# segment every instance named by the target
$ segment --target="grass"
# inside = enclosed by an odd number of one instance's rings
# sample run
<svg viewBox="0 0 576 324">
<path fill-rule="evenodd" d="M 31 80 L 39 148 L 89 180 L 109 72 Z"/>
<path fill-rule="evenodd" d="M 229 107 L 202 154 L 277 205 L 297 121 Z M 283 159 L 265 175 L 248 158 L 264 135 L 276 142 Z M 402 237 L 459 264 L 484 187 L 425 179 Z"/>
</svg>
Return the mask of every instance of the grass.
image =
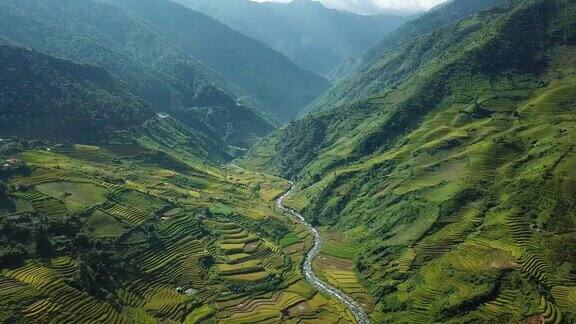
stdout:
<svg viewBox="0 0 576 324">
<path fill-rule="evenodd" d="M 114 238 L 120 236 L 126 232 L 126 225 L 120 221 L 108 214 L 100 210 L 94 210 L 84 221 L 84 225 L 87 230 L 87 234 L 95 238 Z"/>
<path fill-rule="evenodd" d="M 574 263 L 572 233 L 576 225 L 573 220 L 574 148 L 576 117 L 573 110 L 576 85 L 574 66 L 575 48 L 571 45 L 553 48 L 542 54 L 550 63 L 541 74 L 511 72 L 506 78 L 476 74 L 461 78 L 466 68 L 444 75 L 428 88 L 422 84 L 440 68 L 439 64 L 426 64 L 413 76 L 385 93 L 372 98 L 364 98 L 331 111 L 305 118 L 278 131 L 242 159 L 243 165 L 299 179 L 290 203 L 313 223 L 341 233 L 350 233 L 359 229 L 361 234 L 347 240 L 327 240 L 323 253 L 327 259 L 354 260 L 354 270 L 369 295 L 379 297 L 372 314 L 375 322 L 514 322 L 541 317 L 549 322 L 574 321 L 572 298 Z M 334 269 L 328 264 L 316 265 L 328 281 L 345 283 L 353 278 L 334 262 Z M 499 34 L 496 28 L 478 40 L 477 45 Z M 450 83 L 438 94 L 434 92 L 444 79 Z M 423 90 L 426 102 L 410 100 Z M 398 115 L 394 112 L 406 102 L 412 103 Z M 527 8 L 546 1 L 526 3 Z M 402 124 L 413 113 L 410 124 Z"/>
<path fill-rule="evenodd" d="M 196 309 L 188 315 L 184 321 L 184 323 L 189 324 L 194 324 L 210 318 L 214 312 L 214 311 L 209 305 L 205 305 Z"/>
<path fill-rule="evenodd" d="M 280 240 L 279 245 L 283 248 L 287 247 L 296 243 L 300 242 L 300 239 L 295 233 L 291 232 L 287 234 Z"/>
<path fill-rule="evenodd" d="M 239 274 L 227 275 L 225 277 L 226 280 L 234 281 L 249 282 L 258 282 L 266 280 L 269 276 L 268 272 L 262 271 L 258 271 L 256 272 L 252 272 Z"/>
<path fill-rule="evenodd" d="M 348 248 L 348 249 L 332 245 L 326 245 L 323 250 L 323 253 L 327 255 L 345 259 L 353 259 L 355 255 L 355 251 L 350 248 Z"/>
<path fill-rule="evenodd" d="M 293 242 L 287 247 L 304 244 L 294 233 L 293 221 L 275 211 L 272 200 L 286 188 L 286 182 L 275 177 L 241 170 L 223 170 L 192 161 L 188 171 L 169 169 L 151 164 L 142 166 L 139 161 L 132 160 L 139 148 L 131 147 L 129 155 L 116 155 L 115 151 L 92 146 L 59 151 L 30 150 L 20 155 L 33 171 L 30 175 L 19 175 L 8 181 L 24 187 L 11 193 L 16 201 L 20 212 L 31 210 L 39 211 L 44 219 L 55 219 L 76 224 L 81 232 L 87 235 L 91 243 L 110 253 L 116 253 L 123 264 L 118 277 L 98 286 L 106 291 L 104 297 L 96 298 L 94 291 L 84 287 L 86 278 L 76 251 L 59 246 L 59 257 L 48 260 L 31 257 L 24 265 L 9 269 L 0 267 L 0 317 L 21 318 L 33 322 L 130 322 L 185 321 L 190 323 L 216 320 L 233 316 L 249 321 L 277 318 L 279 311 L 286 309 L 322 321 L 330 318 L 337 309 L 332 301 L 326 300 L 324 304 L 291 309 L 295 304 L 303 305 L 314 296 L 313 290 L 301 278 L 298 265 L 291 257 L 303 256 L 303 248 L 289 255 L 280 247 L 289 240 Z M 252 301 L 262 313 L 248 311 L 241 314 L 231 314 L 239 304 Z M 280 297 L 281 306 L 271 306 L 263 301 L 274 295 Z M 229 306 L 220 306 L 216 300 L 228 295 Z M 73 242 L 76 233 L 56 239 Z M 300 281 L 297 290 L 293 284 Z"/>
<path fill-rule="evenodd" d="M 90 206 L 99 204 L 105 201 L 107 191 L 103 188 L 87 183 L 52 182 L 38 185 L 36 186 L 36 190 L 48 196 L 55 198 L 60 198 L 66 201 L 77 202 Z"/>
<path fill-rule="evenodd" d="M 221 203 L 218 203 L 211 207 L 210 208 L 210 212 L 217 214 L 230 215 L 233 211 L 230 207 L 226 205 Z"/>
<path fill-rule="evenodd" d="M 321 253 L 315 261 L 313 265 L 314 269 L 319 276 L 331 285 L 343 291 L 348 294 L 363 306 L 368 311 L 372 310 L 374 303 L 373 299 L 360 281 L 357 273 L 354 268 L 354 258 L 356 254 L 353 248 L 353 231 L 347 234 L 332 229 L 323 231 L 323 235 L 325 240 Z"/>
<path fill-rule="evenodd" d="M 232 264 L 218 264 L 218 271 L 220 275 L 227 276 L 238 274 L 244 274 L 258 272 L 262 269 L 259 266 L 259 260 L 249 260 L 245 262 L 236 263 Z"/>
</svg>

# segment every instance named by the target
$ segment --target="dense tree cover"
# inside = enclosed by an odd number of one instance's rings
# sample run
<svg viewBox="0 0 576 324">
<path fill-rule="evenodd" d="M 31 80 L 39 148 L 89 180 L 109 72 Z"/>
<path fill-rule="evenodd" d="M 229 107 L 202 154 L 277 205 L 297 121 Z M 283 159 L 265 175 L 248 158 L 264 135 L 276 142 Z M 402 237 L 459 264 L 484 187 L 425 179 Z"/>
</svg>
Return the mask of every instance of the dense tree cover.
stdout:
<svg viewBox="0 0 576 324">
<path fill-rule="evenodd" d="M 153 116 L 153 112 L 145 101 L 134 96 L 129 92 L 126 86 L 103 69 L 87 65 L 81 65 L 55 58 L 17 46 L 6 44 L 0 46 L 0 136 L 6 137 L 17 136 L 28 138 L 92 140 L 103 137 L 106 133 L 138 125 Z"/>
<path fill-rule="evenodd" d="M 429 112 L 442 104 L 448 99 L 454 102 L 473 102 L 479 98 L 520 85 L 532 89 L 544 85 L 546 81 L 538 78 L 548 66 L 553 58 L 548 54 L 557 46 L 570 46 L 574 44 L 573 13 L 574 8 L 565 1 L 521 1 L 505 9 L 482 12 L 471 18 L 450 26 L 442 28 L 416 39 L 397 51 L 403 55 L 406 48 L 414 48 L 435 38 L 439 48 L 426 51 L 427 58 L 419 68 L 418 73 L 407 73 L 407 80 L 373 98 L 361 99 L 339 106 L 332 111 L 314 114 L 277 131 L 260 146 L 255 148 L 251 153 L 253 157 L 268 155 L 258 149 L 271 150 L 272 160 L 268 167 L 290 177 L 295 176 L 319 156 L 339 145 L 347 152 L 323 161 L 324 172 L 337 164 L 341 165 L 381 150 L 385 150 L 401 134 L 417 125 Z M 479 117 L 488 117 L 493 114 L 476 102 L 470 112 Z M 393 51 L 384 56 L 395 58 L 397 53 Z M 303 152 L 312 156 L 301 159 Z M 317 138 L 313 142 L 306 138 Z"/>
<path fill-rule="evenodd" d="M 354 90 L 354 96 L 348 99 L 347 103 L 333 106 L 338 111 L 321 113 L 307 117 L 289 127 L 276 132 L 278 137 L 288 139 L 279 141 L 278 151 L 283 153 L 275 156 L 274 166 L 280 166 L 280 171 L 292 177 L 298 172 L 287 172 L 288 168 L 294 171 L 294 166 L 305 166 L 321 149 L 335 144 L 359 125 L 358 120 L 368 115 L 383 123 L 372 122 L 370 126 L 379 125 L 375 128 L 354 130 L 358 142 L 351 152 L 353 157 L 358 158 L 384 148 L 406 129 L 410 129 L 428 112 L 437 106 L 451 94 L 455 101 L 469 101 L 491 92 L 500 86 L 506 87 L 507 78 L 513 79 L 518 74 L 540 73 L 547 63 L 541 54 L 546 47 L 573 44 L 571 28 L 570 8 L 563 6 L 561 12 L 555 12 L 560 5 L 543 1 L 526 7 L 509 5 L 508 9 L 494 9 L 478 13 L 472 18 L 435 30 L 414 40 L 394 51 L 388 51 L 383 55 L 385 63 L 377 69 L 377 73 L 369 78 L 361 73 L 357 76 L 357 84 L 367 89 Z M 316 127 L 307 127 L 328 122 L 332 124 L 328 142 L 304 140 L 317 132 Z M 542 84 L 541 80 L 520 78 L 529 88 Z M 313 155 L 302 163 L 294 155 L 306 152 Z M 309 143 L 309 147 L 292 151 L 293 143 Z M 373 101 L 386 103 L 382 109 L 374 111 Z M 529 25 L 524 25 L 527 18 L 534 22 Z M 473 80 L 479 76 L 489 81 Z M 385 77 L 377 78 L 378 73 L 385 73 Z M 485 88 L 483 82 L 494 83 Z M 451 11 L 451 7 L 447 6 L 441 10 Z M 404 83 L 390 80 L 405 79 Z M 376 99 L 363 99 L 376 95 Z M 485 27 L 489 23 L 493 28 Z"/>
<path fill-rule="evenodd" d="M 172 2 L 163 0 L 106 0 L 106 2 L 125 9 L 138 15 L 164 33 L 165 37 L 191 57 L 196 58 L 224 76 L 242 89 L 240 95 L 248 95 L 258 100 L 279 119 L 285 122 L 296 116 L 299 111 L 324 91 L 329 86 L 328 82 L 321 77 L 297 66 L 286 57 L 256 40 L 250 38 L 209 17 Z M 253 120 L 245 123 L 254 124 Z"/>
<path fill-rule="evenodd" d="M 486 17 L 479 17 L 478 21 L 466 26 L 460 26 L 455 23 L 482 10 L 506 3 L 506 0 L 455 0 L 442 5 L 403 25 L 387 36 L 379 43 L 361 55 L 340 67 L 335 73 L 338 80 L 335 85 L 314 101 L 305 111 L 318 111 L 332 108 L 336 105 L 353 99 L 375 95 L 381 92 L 389 90 L 429 61 L 442 55 L 446 57 L 453 54 L 444 53 L 451 45 L 482 27 L 485 22 Z"/>
<path fill-rule="evenodd" d="M 260 3 L 247 0 L 178 0 L 177 2 L 211 16 L 279 51 L 301 66 L 322 75 L 329 75 L 331 71 L 353 56 L 367 49 L 400 25 L 409 19 L 405 17 L 383 14 L 365 16 L 345 11 L 340 11 L 326 8 L 319 2 L 304 0 L 285 3 Z"/>
<path fill-rule="evenodd" d="M 276 132 L 250 153 L 242 162 L 298 180 L 299 191 L 294 199 L 304 202 L 303 213 L 319 224 L 330 225 L 351 235 L 361 248 L 356 264 L 357 270 L 378 301 L 373 317 L 382 322 L 395 322 L 407 318 L 415 322 L 444 322 L 448 321 L 481 322 L 496 318 L 501 322 L 515 322 L 539 314 L 553 321 L 574 320 L 574 304 L 566 305 L 558 291 L 574 285 L 572 280 L 576 266 L 567 251 L 574 248 L 574 178 L 569 171 L 573 164 L 574 95 L 576 87 L 574 24 L 575 2 L 566 0 L 528 0 L 510 2 L 503 6 L 474 14 L 464 20 L 446 24 L 398 47 L 382 53 L 381 63 L 373 68 L 374 75 L 357 74 L 358 89 L 341 105 L 334 105 L 330 111 L 310 115 Z M 505 302 L 512 310 L 486 315 L 483 307 L 495 300 Z M 538 308 L 543 300 L 552 302 L 548 315 Z M 511 264 L 503 267 L 493 265 L 505 259 Z M 511 243 L 514 249 L 506 251 L 501 242 Z M 434 13 L 441 16 L 447 5 Z M 403 81 L 392 84 L 393 77 Z M 491 254 L 510 253 L 508 257 Z M 536 271 L 531 264 L 540 262 Z M 479 247 L 488 241 L 491 247 Z"/>
<path fill-rule="evenodd" d="M 99 66 L 109 71 L 127 83 L 134 95 L 144 98 L 156 112 L 184 112 L 190 109 L 196 109 L 204 114 L 210 114 L 210 109 L 200 109 L 218 107 L 222 112 L 233 114 L 241 108 L 229 85 L 213 71 L 181 50 L 178 45 L 170 42 L 163 31 L 158 29 L 141 18 L 122 9 L 99 1 L 73 1 L 69 0 L 29 1 L 10 0 L 0 3 L 0 34 L 16 42 L 54 56 L 71 60 L 78 63 L 86 63 Z M 232 132 L 237 140 L 247 147 L 247 140 L 263 136 L 273 129 L 272 125 L 264 119 L 256 109 L 243 107 L 241 116 L 247 118 L 252 124 L 249 132 L 236 132 L 232 124 L 228 130 L 216 125 L 205 125 L 218 135 L 223 136 L 228 132 Z"/>
<path fill-rule="evenodd" d="M 39 213 L 32 213 L 27 215 L 21 214 L 15 217 L 2 217 L 0 224 L 0 242 L 2 247 L 0 251 L 0 265 L 4 268 L 11 268 L 21 266 L 26 260 L 47 259 L 60 255 L 77 255 L 79 259 L 79 271 L 76 278 L 72 280 L 71 284 L 102 300 L 106 300 L 114 305 L 116 300 L 110 294 L 120 278 L 130 275 L 139 275 L 138 271 L 131 263 L 127 262 L 121 251 L 117 250 L 103 242 L 91 239 L 81 231 L 82 224 L 78 215 L 71 215 L 63 219 L 51 219 Z"/>
<path fill-rule="evenodd" d="M 49 219 L 45 216 L 32 213 L 28 214 L 22 214 L 16 217 L 2 217 L 0 225 L 2 248 L 0 255 L 2 265 L 11 267 L 21 265 L 27 258 L 32 257 L 46 258 L 52 256 L 54 253 L 71 252 L 75 250 L 74 241 L 78 233 L 78 217 L 71 217 L 65 220 L 59 220 Z M 52 240 L 58 237 L 58 243 Z"/>
</svg>

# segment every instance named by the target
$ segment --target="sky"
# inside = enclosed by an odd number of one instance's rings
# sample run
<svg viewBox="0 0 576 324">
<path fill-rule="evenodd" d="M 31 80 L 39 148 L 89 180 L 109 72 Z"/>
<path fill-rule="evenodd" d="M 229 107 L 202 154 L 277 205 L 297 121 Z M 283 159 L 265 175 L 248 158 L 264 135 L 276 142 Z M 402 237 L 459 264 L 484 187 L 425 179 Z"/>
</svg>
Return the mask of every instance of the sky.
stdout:
<svg viewBox="0 0 576 324">
<path fill-rule="evenodd" d="M 363 14 L 369 14 L 381 12 L 384 10 L 390 10 L 407 11 L 411 12 L 416 11 L 422 11 L 427 10 L 438 4 L 445 2 L 447 0 L 315 0 L 323 3 L 327 7 L 336 9 L 352 11 Z M 289 2 L 292 0 L 253 0 L 251 1 L 263 2 L 267 1 L 280 2 Z"/>
</svg>

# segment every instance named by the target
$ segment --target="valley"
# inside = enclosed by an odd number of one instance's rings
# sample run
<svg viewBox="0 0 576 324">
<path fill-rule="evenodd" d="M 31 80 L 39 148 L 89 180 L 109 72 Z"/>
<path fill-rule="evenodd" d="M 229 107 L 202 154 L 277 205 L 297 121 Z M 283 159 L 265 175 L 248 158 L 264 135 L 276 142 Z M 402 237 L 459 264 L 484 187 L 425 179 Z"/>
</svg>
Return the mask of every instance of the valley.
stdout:
<svg viewBox="0 0 576 324">
<path fill-rule="evenodd" d="M 135 161 L 147 149 L 137 145 L 115 144 L 102 147 L 77 145 L 40 148 L 25 152 L 21 157 L 30 173 L 14 177 L 7 185 L 11 198 L 3 227 L 4 233 L 10 228 L 9 239 L 36 248 L 44 257 L 25 262 L 26 249 L 14 250 L 12 255 L 3 254 L 3 264 L 9 263 L 10 267 L 0 272 L 0 295 L 4 296 L 2 303 L 2 321 L 13 320 L 16 313 L 26 320 L 34 322 L 153 322 L 159 319 L 194 323 L 207 319 L 236 322 L 289 320 L 298 317 L 334 322 L 350 322 L 353 317 L 340 303 L 319 293 L 308 284 L 300 267 L 315 239 L 304 225 L 275 210 L 275 199 L 284 193 L 290 183 L 277 177 L 230 167 L 220 168 L 180 161 L 178 167 Z M 43 213 L 40 222 L 29 222 L 32 211 Z"/>
<path fill-rule="evenodd" d="M 318 1 L 296 0 L 286 4 L 231 0 L 0 0 L 0 323 L 291 323 L 295 324 L 354 323 L 488 323 L 567 324 L 576 322 L 576 27 L 576 3 L 572 0 L 451 0 L 414 16 L 362 15 L 329 9 Z"/>
<path fill-rule="evenodd" d="M 314 237 L 314 244 L 306 256 L 302 269 L 305 277 L 310 283 L 314 287 L 319 291 L 335 298 L 350 309 L 359 324 L 366 324 L 370 323 L 369 317 L 364 311 L 361 305 L 356 302 L 352 297 L 322 281 L 317 277 L 312 268 L 312 264 L 316 259 L 322 250 L 324 239 L 318 230 L 308 223 L 306 221 L 301 215 L 285 207 L 284 201 L 293 191 L 293 183 L 290 181 L 290 189 L 284 194 L 276 200 L 276 204 L 279 209 L 296 217 L 301 223 Z"/>
</svg>

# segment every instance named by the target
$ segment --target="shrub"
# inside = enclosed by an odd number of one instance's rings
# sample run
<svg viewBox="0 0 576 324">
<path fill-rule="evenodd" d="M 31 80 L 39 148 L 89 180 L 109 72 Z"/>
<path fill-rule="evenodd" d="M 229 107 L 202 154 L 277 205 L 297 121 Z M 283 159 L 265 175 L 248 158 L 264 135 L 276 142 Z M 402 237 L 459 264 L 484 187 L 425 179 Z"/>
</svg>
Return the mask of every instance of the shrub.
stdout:
<svg viewBox="0 0 576 324">
<path fill-rule="evenodd" d="M 12 267 L 21 265 L 25 260 L 27 256 L 26 250 L 23 245 L 18 244 L 18 245 L 12 247 L 10 246 L 0 248 L 0 267 Z"/>
</svg>

